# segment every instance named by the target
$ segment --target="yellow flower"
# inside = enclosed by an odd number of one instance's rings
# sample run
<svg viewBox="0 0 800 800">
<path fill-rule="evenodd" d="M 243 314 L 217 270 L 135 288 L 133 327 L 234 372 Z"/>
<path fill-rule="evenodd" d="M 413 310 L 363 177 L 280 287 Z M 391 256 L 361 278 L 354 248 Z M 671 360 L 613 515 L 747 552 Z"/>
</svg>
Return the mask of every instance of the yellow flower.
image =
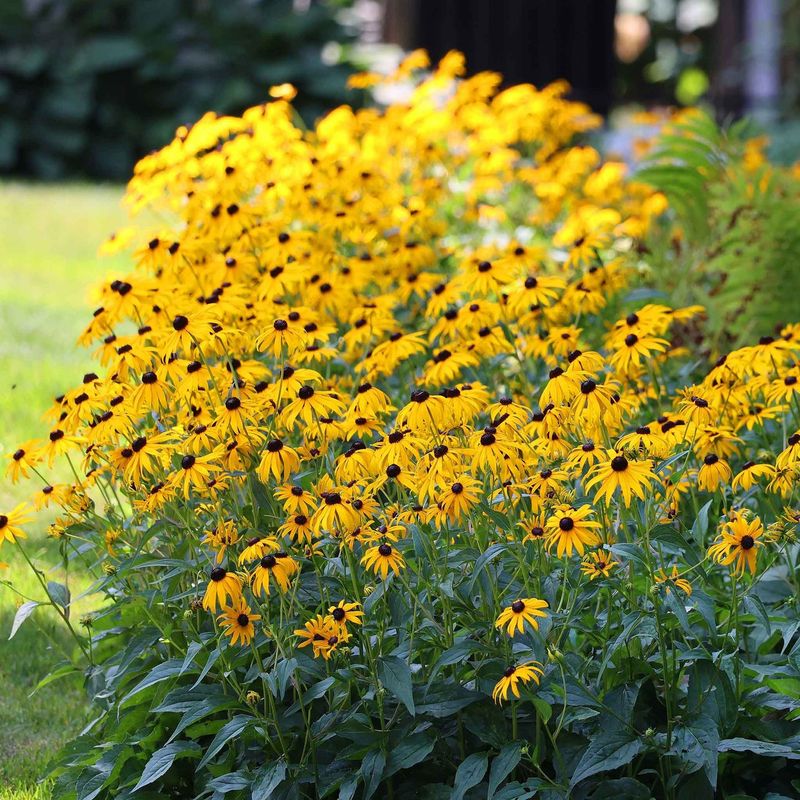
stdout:
<svg viewBox="0 0 800 800">
<path fill-rule="evenodd" d="M 587 554 L 581 563 L 581 570 L 590 580 L 594 580 L 599 577 L 609 577 L 612 568 L 619 563 L 612 560 L 606 551 L 594 551 Z"/>
<path fill-rule="evenodd" d="M 687 579 L 680 577 L 677 565 L 674 565 L 669 576 L 662 568 L 655 572 L 653 577 L 657 584 L 666 584 L 665 590 L 668 594 L 670 591 L 670 586 L 674 586 L 682 590 L 689 597 L 692 593 L 692 588 L 691 584 Z"/>
<path fill-rule="evenodd" d="M 638 461 L 631 461 L 623 455 L 608 451 L 609 460 L 595 465 L 589 472 L 584 485 L 587 491 L 600 484 L 595 496 L 595 502 L 599 502 L 601 498 L 605 499 L 606 503 L 610 503 L 615 491 L 620 490 L 625 507 L 629 506 L 634 496 L 643 500 L 649 483 L 657 479 L 652 470 L 652 462 L 648 460 Z"/>
<path fill-rule="evenodd" d="M 547 519 L 545 540 L 549 548 L 555 547 L 557 557 L 568 556 L 574 552 L 583 555 L 585 547 L 598 545 L 600 540 L 597 530 L 601 527 L 600 523 L 588 518 L 592 513 L 591 507 L 587 505 L 576 508 L 566 505 L 556 507 L 554 514 Z"/>
<path fill-rule="evenodd" d="M 513 666 L 509 666 L 495 686 L 492 693 L 493 700 L 499 704 L 508 699 L 509 689 L 518 700 L 520 698 L 519 685 L 526 685 L 530 683 L 539 684 L 544 671 L 542 663 L 535 661 L 529 661 Z"/>
<path fill-rule="evenodd" d="M 763 524 L 758 516 L 749 521 L 739 514 L 734 519 L 725 523 L 719 534 L 718 538 L 708 551 L 709 555 L 718 563 L 725 565 L 733 565 L 736 572 L 742 575 L 746 568 L 755 575 L 758 549 L 763 546 L 763 542 L 759 541 L 764 532 Z"/>
<path fill-rule="evenodd" d="M 526 623 L 530 625 L 534 630 L 538 630 L 539 624 L 537 618 L 544 618 L 548 615 L 542 610 L 549 605 L 544 601 L 536 598 L 517 599 L 509 606 L 502 611 L 495 622 L 495 627 L 501 629 L 506 628 L 506 633 L 512 637 L 517 633 L 523 634 Z"/>
<path fill-rule="evenodd" d="M 405 562 L 403 556 L 391 545 L 387 543 L 382 544 L 368 548 L 361 561 L 364 566 L 383 579 L 387 578 L 390 569 L 396 576 L 405 566 Z"/>
<path fill-rule="evenodd" d="M 209 582 L 202 601 L 203 608 L 213 612 L 225 605 L 225 601 L 229 599 L 233 605 L 241 598 L 242 579 L 236 573 L 228 571 L 220 565 L 211 570 Z"/>
<path fill-rule="evenodd" d="M 239 641 L 244 645 L 248 645 L 256 633 L 253 623 L 261 619 L 261 615 L 253 614 L 243 597 L 239 597 L 232 606 L 223 608 L 222 614 L 218 617 L 220 624 L 231 639 L 231 645 L 235 645 Z"/>
<path fill-rule="evenodd" d="M 0 514 L 0 545 L 4 540 L 12 543 L 18 538 L 26 538 L 26 533 L 20 526 L 31 521 L 30 508 L 27 503 L 20 503 L 12 510 L 4 514 Z"/>
</svg>

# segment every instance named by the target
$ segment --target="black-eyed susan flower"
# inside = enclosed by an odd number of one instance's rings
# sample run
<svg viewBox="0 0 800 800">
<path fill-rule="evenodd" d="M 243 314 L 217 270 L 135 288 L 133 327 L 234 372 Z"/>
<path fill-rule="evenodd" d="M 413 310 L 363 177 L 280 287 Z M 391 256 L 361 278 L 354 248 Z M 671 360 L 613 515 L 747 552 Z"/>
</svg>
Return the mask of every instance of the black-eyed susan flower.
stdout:
<svg viewBox="0 0 800 800">
<path fill-rule="evenodd" d="M 288 484 L 278 487 L 275 491 L 275 497 L 282 504 L 285 511 L 290 514 L 294 514 L 301 513 L 306 514 L 315 508 L 316 501 L 312 493 L 297 485 Z"/>
<path fill-rule="evenodd" d="M 170 475 L 169 481 L 176 489 L 180 489 L 185 497 L 189 497 L 193 490 L 203 490 L 215 474 L 220 471 L 219 460 L 222 452 L 214 451 L 202 456 L 187 454 L 181 457 L 179 468 Z"/>
<path fill-rule="evenodd" d="M 325 656 L 338 642 L 339 629 L 331 615 L 323 615 L 319 614 L 306 622 L 303 627 L 294 631 L 295 636 L 299 637 L 298 649 L 311 645 L 314 657 Z"/>
<path fill-rule="evenodd" d="M 544 672 L 543 664 L 536 661 L 528 661 L 515 665 L 509 666 L 495 686 L 492 693 L 493 700 L 499 704 L 508 699 L 509 689 L 518 700 L 520 696 L 519 686 L 533 683 L 538 685 Z"/>
<path fill-rule="evenodd" d="M 315 532 L 311 525 L 310 518 L 304 514 L 296 514 L 288 519 L 282 524 L 278 530 L 279 536 L 289 536 L 295 542 L 306 544 L 310 542 L 314 538 Z"/>
<path fill-rule="evenodd" d="M 736 490 L 740 489 L 746 491 L 753 487 L 757 483 L 760 478 L 772 478 L 775 474 L 775 469 L 771 464 L 757 463 L 753 461 L 748 461 L 743 465 L 741 469 L 733 478 L 731 482 L 732 488 Z"/>
<path fill-rule="evenodd" d="M 218 618 L 219 622 L 225 633 L 231 640 L 231 646 L 239 642 L 243 645 L 249 645 L 255 635 L 254 623 L 260 620 L 261 616 L 257 614 L 253 614 L 243 597 L 239 597 L 231 606 L 224 608 Z"/>
<path fill-rule="evenodd" d="M 648 460 L 635 461 L 609 450 L 607 454 L 608 460 L 595 465 L 587 474 L 587 479 L 584 484 L 587 491 L 598 485 L 595 497 L 596 502 L 603 498 L 608 504 L 617 490 L 621 492 L 624 505 L 629 506 L 634 496 L 644 500 L 648 485 L 657 478 L 652 469 L 652 462 Z"/>
<path fill-rule="evenodd" d="M 742 514 L 737 514 L 733 519 L 725 523 L 719 533 L 718 539 L 711 546 L 708 551 L 709 555 L 718 563 L 725 565 L 733 565 L 736 574 L 743 574 L 746 568 L 755 575 L 758 549 L 764 545 L 760 539 L 765 531 L 760 517 L 754 517 L 748 521 Z"/>
<path fill-rule="evenodd" d="M 310 385 L 303 385 L 298 390 L 296 396 L 283 410 L 281 416 L 283 423 L 289 428 L 294 428 L 299 420 L 307 426 L 313 425 L 316 418 L 334 415 L 342 413 L 346 407 L 344 402 L 333 393 L 323 390 L 318 390 Z"/>
<path fill-rule="evenodd" d="M 669 342 L 662 338 L 651 336 L 639 336 L 635 333 L 628 333 L 617 350 L 609 358 L 609 364 L 622 375 L 629 375 L 635 370 L 642 366 L 642 362 L 652 358 L 656 354 L 664 352 L 669 346 Z"/>
<path fill-rule="evenodd" d="M 459 475 L 457 479 L 447 483 L 434 495 L 433 500 L 435 510 L 432 515 L 432 519 L 441 527 L 447 522 L 453 525 L 457 524 L 463 519 L 467 517 L 479 500 L 479 492 L 481 487 L 478 481 L 467 475 Z"/>
<path fill-rule="evenodd" d="M 226 549 L 236 544 L 239 540 L 239 533 L 236 525 L 233 520 L 221 520 L 213 530 L 207 530 L 204 535 L 203 542 L 215 550 L 215 560 L 220 563 L 225 556 Z"/>
<path fill-rule="evenodd" d="M 525 598 L 516 600 L 507 607 L 500 613 L 495 622 L 495 627 L 506 632 L 511 638 L 517 633 L 522 634 L 528 624 L 534 631 L 539 629 L 538 618 L 546 618 L 547 614 L 542 610 L 548 607 L 547 601 L 536 598 Z"/>
<path fill-rule="evenodd" d="M 671 572 L 668 575 L 664 569 L 660 569 L 654 573 L 653 577 L 656 583 L 665 586 L 664 591 L 669 593 L 671 587 L 678 588 L 688 596 L 692 595 L 692 586 L 688 579 L 684 578 L 679 571 L 677 565 L 673 565 Z"/>
<path fill-rule="evenodd" d="M 589 577 L 590 580 L 594 580 L 599 577 L 609 577 L 612 569 L 619 563 L 612 560 L 610 554 L 604 550 L 597 550 L 589 553 L 582 560 L 580 567 L 583 574 Z"/>
<path fill-rule="evenodd" d="M 297 451 L 285 444 L 282 439 L 274 438 L 267 442 L 257 469 L 258 476 L 264 484 L 269 484 L 270 476 L 274 476 L 278 480 L 286 481 L 300 466 L 300 459 Z"/>
<path fill-rule="evenodd" d="M 12 510 L 6 513 L 0 515 L 0 543 L 7 541 L 13 543 L 17 538 L 26 538 L 26 533 L 20 526 L 31 521 L 30 508 L 28 504 L 23 502 L 19 504 Z"/>
<path fill-rule="evenodd" d="M 555 508 L 553 514 L 547 519 L 545 540 L 549 548 L 555 548 L 558 557 L 568 556 L 575 552 L 582 556 L 585 548 L 599 544 L 600 540 L 597 530 L 601 527 L 600 523 L 590 518 L 592 511 L 591 507 L 587 505 L 577 508 L 564 504 Z"/>
<path fill-rule="evenodd" d="M 266 553 L 258 563 L 252 575 L 251 587 L 254 595 L 269 595 L 271 591 L 271 586 L 273 582 L 277 584 L 278 588 L 281 592 L 286 592 L 289 588 L 291 578 L 299 569 L 298 563 L 285 552 Z"/>
<path fill-rule="evenodd" d="M 383 579 L 386 579 L 390 570 L 397 576 L 405 566 L 405 561 L 401 553 L 390 544 L 385 542 L 384 543 L 368 548 L 361 561 L 364 566 Z"/>
<path fill-rule="evenodd" d="M 714 452 L 706 455 L 698 472 L 698 487 L 702 490 L 712 492 L 716 490 L 720 485 L 724 485 L 730 482 L 732 474 L 731 469 L 727 462 L 723 461 Z"/>
<path fill-rule="evenodd" d="M 361 609 L 361 604 L 356 602 L 348 602 L 343 600 L 328 609 L 338 631 L 346 630 L 348 624 L 359 626 L 363 624 L 363 619 L 364 613 Z"/>
<path fill-rule="evenodd" d="M 255 346 L 257 350 L 268 353 L 275 359 L 283 358 L 287 359 L 306 347 L 308 340 L 307 335 L 303 329 L 298 329 L 290 325 L 286 319 L 278 318 L 271 322 L 262 333 L 255 339 Z"/>
<path fill-rule="evenodd" d="M 211 570 L 208 584 L 202 602 L 203 608 L 212 612 L 226 605 L 226 601 L 230 601 L 231 606 L 242 597 L 242 579 L 237 573 L 226 570 L 223 566 L 216 566 Z"/>
</svg>

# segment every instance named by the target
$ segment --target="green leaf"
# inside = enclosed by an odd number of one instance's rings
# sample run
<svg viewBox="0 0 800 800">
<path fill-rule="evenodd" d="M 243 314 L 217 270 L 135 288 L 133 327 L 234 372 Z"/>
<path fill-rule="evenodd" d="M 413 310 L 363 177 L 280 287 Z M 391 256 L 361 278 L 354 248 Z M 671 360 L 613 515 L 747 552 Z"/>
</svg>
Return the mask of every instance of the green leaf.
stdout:
<svg viewBox="0 0 800 800">
<path fill-rule="evenodd" d="M 236 737 L 255 721 L 252 716 L 240 714 L 235 716 L 229 721 L 219 730 L 209 746 L 197 768 L 199 770 L 209 762 L 228 742 Z"/>
<path fill-rule="evenodd" d="M 128 700 L 145 689 L 160 682 L 176 676 L 181 673 L 183 666 L 182 659 L 171 659 L 155 666 L 147 676 L 122 698 L 120 705 L 124 704 Z"/>
<path fill-rule="evenodd" d="M 386 772 L 387 777 L 403 769 L 409 768 L 424 760 L 430 753 L 435 745 L 436 741 L 435 737 L 426 732 L 421 732 L 403 738 L 399 744 L 391 749 L 389 756 Z"/>
<path fill-rule="evenodd" d="M 651 800 L 652 795 L 649 788 L 635 779 L 629 778 L 622 778 L 620 779 L 606 780 L 591 794 L 591 800 Z"/>
<path fill-rule="evenodd" d="M 531 701 L 539 716 L 543 723 L 547 723 L 552 715 L 552 706 L 542 698 L 535 695 L 531 700 Z"/>
<path fill-rule="evenodd" d="M 378 675 L 381 682 L 406 708 L 411 715 L 415 716 L 415 708 L 413 696 L 411 671 L 407 663 L 403 660 L 393 655 L 379 658 L 378 667 Z"/>
<path fill-rule="evenodd" d="M 484 752 L 470 754 L 459 766 L 456 772 L 453 791 L 451 795 L 451 800 L 461 800 L 469 789 L 479 784 L 483 779 L 486 773 L 488 766 L 488 754 Z"/>
<path fill-rule="evenodd" d="M 716 789 L 719 735 L 715 721 L 706 715 L 701 715 L 687 726 L 680 726 L 675 728 L 670 754 L 678 757 L 680 761 L 690 767 L 685 772 L 690 773 L 702 768 L 712 788 Z"/>
<path fill-rule="evenodd" d="M 186 756 L 198 757 L 203 751 L 197 742 L 179 740 L 166 745 L 153 753 L 146 765 L 133 791 L 134 792 L 154 782 L 170 769 L 176 758 Z"/>
<path fill-rule="evenodd" d="M 302 695 L 302 702 L 305 704 L 322 697 L 335 682 L 335 678 L 331 677 L 327 677 L 313 685 Z M 298 711 L 303 706 L 299 700 L 286 711 L 286 715 L 290 716 Z"/>
<path fill-rule="evenodd" d="M 699 659 L 688 670 L 687 708 L 696 713 L 704 714 L 714 720 L 720 730 L 724 732 L 733 728 L 736 721 L 738 710 L 735 695 L 728 675 L 718 669 L 714 663 L 707 659 Z"/>
<path fill-rule="evenodd" d="M 339 793 L 338 800 L 352 800 L 355 794 L 358 784 L 358 775 L 349 778 L 341 784 Z"/>
<path fill-rule="evenodd" d="M 25 621 L 39 605 L 39 603 L 35 601 L 27 601 L 20 606 L 17 610 L 14 618 L 9 636 L 9 640 L 14 637 L 21 626 Z"/>
<path fill-rule="evenodd" d="M 793 760 L 800 760 L 800 741 L 793 741 L 792 745 L 779 743 L 767 742 L 737 737 L 736 738 L 724 739 L 719 742 L 719 752 L 748 752 L 758 755 L 773 757 L 781 757 Z"/>
<path fill-rule="evenodd" d="M 757 597 L 753 595 L 745 595 L 742 599 L 743 604 L 747 612 L 753 615 L 764 628 L 768 638 L 771 634 L 771 627 L 769 617 L 762 601 Z"/>
<path fill-rule="evenodd" d="M 70 675 L 79 674 L 80 672 L 73 664 L 68 662 L 63 664 L 46 675 L 35 687 L 30 696 L 34 694 L 40 689 L 56 681 L 57 680 Z"/>
<path fill-rule="evenodd" d="M 520 743 L 514 742 L 503 747 L 500 752 L 492 761 L 490 773 L 487 800 L 492 800 L 495 793 L 502 783 L 512 772 L 516 767 L 521 759 L 522 748 Z"/>
<path fill-rule="evenodd" d="M 643 551 L 638 545 L 627 543 L 618 543 L 613 545 L 609 548 L 611 552 L 627 560 L 631 560 L 645 567 L 647 566 Z"/>
<path fill-rule="evenodd" d="M 583 780 L 600 772 L 609 771 L 628 764 L 643 750 L 643 742 L 626 728 L 618 728 L 610 731 L 600 731 L 590 743 L 577 765 L 570 781 L 570 786 L 573 787 Z"/>
<path fill-rule="evenodd" d="M 134 65 L 144 57 L 145 52 L 139 43 L 132 38 L 124 35 L 107 34 L 96 36 L 81 43 L 81 47 L 75 51 L 75 57 L 69 66 L 70 70 L 80 74 L 85 73 L 117 70 Z"/>
<path fill-rule="evenodd" d="M 67 587 L 63 584 L 51 581 L 47 582 L 47 591 L 52 601 L 58 605 L 68 613 L 68 609 L 70 604 L 70 593 Z"/>
<path fill-rule="evenodd" d="M 243 773 L 238 771 L 224 774 L 212 780 L 207 784 L 208 788 L 214 790 L 215 793 L 226 794 L 233 791 L 240 791 L 249 787 L 251 783 L 250 779 Z"/>
<path fill-rule="evenodd" d="M 702 545 L 705 539 L 709 526 L 709 514 L 710 508 L 714 501 L 713 497 L 712 499 L 702 506 L 698 513 L 691 530 L 692 537 L 694 541 Z"/>
<path fill-rule="evenodd" d="M 368 800 L 374 793 L 378 787 L 382 778 L 386 762 L 384 753 L 380 750 L 372 750 L 366 754 L 362 761 L 360 772 L 363 778 L 365 786 L 363 796 L 363 800 Z"/>
<path fill-rule="evenodd" d="M 286 775 L 287 769 L 285 761 L 279 760 L 273 764 L 261 768 L 256 775 L 252 788 L 251 800 L 269 800 L 271 794 L 284 779 Z"/>
</svg>

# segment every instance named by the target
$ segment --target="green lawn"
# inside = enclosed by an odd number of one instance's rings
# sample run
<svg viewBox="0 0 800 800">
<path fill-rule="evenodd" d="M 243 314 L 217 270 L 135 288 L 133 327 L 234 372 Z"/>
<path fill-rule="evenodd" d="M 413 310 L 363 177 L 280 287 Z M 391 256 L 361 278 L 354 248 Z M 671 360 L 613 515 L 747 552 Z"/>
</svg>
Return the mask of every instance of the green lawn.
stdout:
<svg viewBox="0 0 800 800">
<path fill-rule="evenodd" d="M 97 245 L 127 220 L 120 203 L 123 188 L 76 185 L 47 186 L 0 182 L 0 369 L 0 454 L 9 455 L 21 441 L 47 432 L 41 417 L 53 397 L 76 384 L 91 365 L 91 354 L 74 343 L 92 312 L 90 289 L 115 270 L 130 271 L 124 256 L 101 260 L 96 257 Z M 28 697 L 38 682 L 60 658 L 56 647 L 69 647 L 69 636 L 60 628 L 54 614 L 39 610 L 25 623 L 12 641 L 7 640 L 18 599 L 8 586 L 0 586 L 0 800 L 46 800 L 50 793 L 36 782 L 56 750 L 86 723 L 88 711 L 80 681 L 59 681 Z M 42 593 L 21 557 L 6 543 L 0 551 L 0 560 L 10 564 L 1 575 L 27 596 L 42 597 Z M 29 526 L 28 548 L 43 570 L 58 562 L 56 547 L 42 536 L 49 517 L 43 514 Z M 11 486 L 0 477 L 0 512 L 27 498 L 31 486 Z M 73 594 L 86 586 L 86 578 L 71 579 Z M 86 601 L 72 609 L 74 620 L 91 604 Z M 58 569 L 47 578 L 59 579 Z M 62 473 L 52 480 L 68 478 Z"/>
</svg>

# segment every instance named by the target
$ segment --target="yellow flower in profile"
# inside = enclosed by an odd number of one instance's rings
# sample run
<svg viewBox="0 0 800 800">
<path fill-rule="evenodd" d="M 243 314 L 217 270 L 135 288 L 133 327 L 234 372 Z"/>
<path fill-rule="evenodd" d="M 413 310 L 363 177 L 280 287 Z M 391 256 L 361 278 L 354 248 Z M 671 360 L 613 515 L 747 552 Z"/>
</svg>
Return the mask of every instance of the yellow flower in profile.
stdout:
<svg viewBox="0 0 800 800">
<path fill-rule="evenodd" d="M 396 576 L 405 566 L 405 562 L 403 556 L 391 545 L 387 543 L 382 544 L 368 548 L 361 561 L 364 566 L 383 579 L 387 578 L 390 568 Z"/>
<path fill-rule="evenodd" d="M 674 586 L 684 592 L 687 596 L 691 596 L 692 592 L 692 588 L 691 583 L 686 579 L 681 577 L 676 564 L 669 575 L 662 569 L 655 572 L 653 576 L 657 584 L 666 584 L 665 591 L 669 594 L 671 590 L 670 587 Z"/>
<path fill-rule="evenodd" d="M 260 560 L 253 574 L 252 583 L 252 590 L 255 595 L 270 594 L 271 583 L 274 581 L 278 585 L 280 592 L 286 592 L 289 587 L 291 578 L 299 569 L 297 562 L 285 553 L 271 553 L 263 556 Z"/>
<path fill-rule="evenodd" d="M 746 491 L 756 484 L 759 478 L 764 477 L 772 478 L 775 474 L 775 468 L 769 464 L 760 464 L 752 461 L 749 461 L 744 464 L 739 472 L 732 478 L 731 485 L 734 490 L 741 490 Z"/>
<path fill-rule="evenodd" d="M 758 548 L 763 546 L 763 542 L 759 541 L 764 532 L 763 524 L 758 516 L 749 521 L 741 515 L 737 516 L 725 524 L 720 532 L 718 539 L 709 548 L 708 553 L 716 562 L 726 566 L 733 565 L 736 573 L 742 575 L 747 567 L 751 574 L 755 574 L 756 570 Z"/>
<path fill-rule="evenodd" d="M 705 456 L 703 463 L 698 472 L 698 486 L 701 490 L 713 492 L 721 485 L 727 484 L 731 480 L 732 472 L 730 467 L 726 461 L 722 460 L 713 452 Z"/>
<path fill-rule="evenodd" d="M 519 685 L 526 685 L 532 682 L 538 685 L 544 672 L 543 666 L 540 662 L 533 660 L 513 666 L 509 666 L 495 686 L 492 693 L 493 700 L 499 704 L 508 699 L 509 689 L 518 700 L 520 698 Z"/>
<path fill-rule="evenodd" d="M 586 547 L 594 546 L 600 543 L 600 538 L 596 530 L 601 527 L 600 523 L 588 517 L 593 513 L 590 505 L 584 505 L 579 508 L 574 508 L 568 505 L 560 505 L 555 509 L 555 513 L 547 519 L 545 541 L 548 547 L 555 547 L 557 557 L 568 556 L 575 552 L 582 556 Z"/>
<path fill-rule="evenodd" d="M 231 606 L 223 608 L 222 614 L 218 618 L 221 626 L 231 639 L 231 645 L 235 645 L 239 641 L 244 645 L 248 645 L 251 641 L 255 634 L 254 622 L 261 619 L 261 615 L 253 614 L 242 596 Z"/>
<path fill-rule="evenodd" d="M 495 627 L 501 629 L 506 628 L 506 632 L 511 638 L 517 633 L 522 634 L 527 623 L 534 630 L 538 630 L 539 624 L 537 618 L 546 618 L 547 614 L 542 609 L 547 608 L 547 602 L 537 598 L 526 598 L 516 600 L 502 611 L 495 622 Z"/>
<path fill-rule="evenodd" d="M 211 570 L 209 582 L 202 601 L 203 608 L 212 612 L 223 607 L 229 598 L 232 605 L 241 598 L 242 579 L 235 573 L 229 571 L 218 565 Z"/>
<path fill-rule="evenodd" d="M 218 562 L 223 559 L 227 548 L 237 543 L 239 539 L 239 534 L 234 520 L 224 520 L 219 522 L 215 529 L 206 531 L 204 535 L 203 542 L 215 550 L 215 557 Z"/>
<path fill-rule="evenodd" d="M 20 503 L 12 510 L 5 514 L 0 514 L 0 545 L 4 540 L 12 543 L 18 538 L 26 538 L 26 532 L 19 526 L 31 521 L 30 512 L 30 506 L 26 503 Z"/>
</svg>

